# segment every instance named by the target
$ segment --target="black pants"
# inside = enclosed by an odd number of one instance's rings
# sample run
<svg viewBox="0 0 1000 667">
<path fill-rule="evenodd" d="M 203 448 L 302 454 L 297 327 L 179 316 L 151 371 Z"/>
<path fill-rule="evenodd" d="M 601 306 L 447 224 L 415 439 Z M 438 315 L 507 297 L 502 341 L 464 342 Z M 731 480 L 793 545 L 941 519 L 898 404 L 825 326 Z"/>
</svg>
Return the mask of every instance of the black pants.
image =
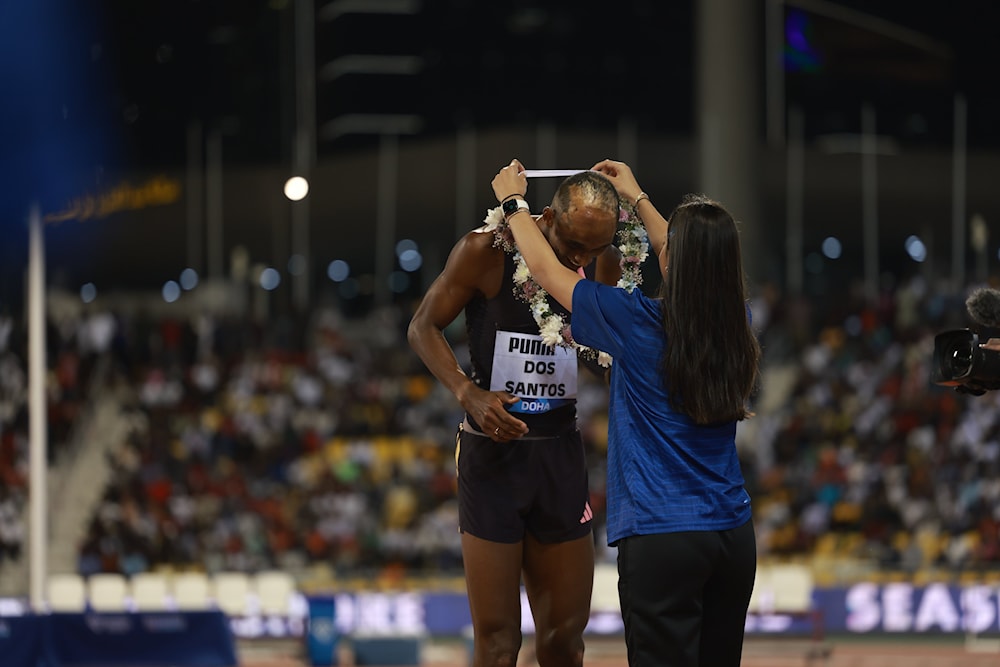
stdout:
<svg viewBox="0 0 1000 667">
<path fill-rule="evenodd" d="M 756 544 L 752 521 L 726 531 L 698 531 L 638 536 L 623 539 L 618 544 L 619 592 L 630 667 L 738 667 L 741 661 L 745 622 L 756 571 Z"/>
</svg>

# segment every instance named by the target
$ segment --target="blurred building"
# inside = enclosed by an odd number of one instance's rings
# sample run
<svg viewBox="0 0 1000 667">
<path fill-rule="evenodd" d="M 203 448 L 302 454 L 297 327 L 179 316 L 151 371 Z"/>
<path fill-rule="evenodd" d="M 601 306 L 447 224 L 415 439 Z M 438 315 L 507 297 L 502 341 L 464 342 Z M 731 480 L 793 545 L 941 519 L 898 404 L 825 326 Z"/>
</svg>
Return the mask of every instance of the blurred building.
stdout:
<svg viewBox="0 0 1000 667">
<path fill-rule="evenodd" d="M 19 32 L 16 19 L 5 23 L 13 33 L 69 31 L 48 66 L 80 83 L 45 96 L 31 82 L 49 76 L 43 65 L 28 69 L 13 51 L 7 66 L 20 75 L 18 92 L 46 112 L 72 120 L 78 138 L 99 127 L 101 142 L 59 143 L 47 162 L 66 166 L 74 185 L 52 193 L 34 187 L 44 170 L 19 169 L 36 155 L 37 143 L 25 142 L 2 163 L 11 187 L 4 199 L 3 300 L 14 304 L 23 292 L 23 220 L 32 197 L 43 198 L 50 283 L 75 291 L 91 282 L 99 292 L 160 287 L 191 267 L 203 281 L 235 274 L 252 281 L 268 266 L 282 279 L 273 301 L 293 307 L 327 292 L 365 308 L 393 289 L 409 298 L 421 292 L 460 233 L 476 225 L 492 202 L 488 178 L 514 155 L 537 168 L 584 168 L 609 155 L 630 161 L 653 198 L 666 209 L 686 191 L 709 189 L 747 222 L 750 277 L 757 284 L 775 283 L 818 298 L 862 280 L 870 285 L 917 274 L 985 278 L 998 253 L 987 232 L 1000 204 L 992 183 L 1000 140 L 987 69 L 993 60 L 991 40 L 974 38 L 997 10 L 974 2 L 955 2 L 946 14 L 908 6 L 901 12 L 856 1 L 790 0 L 655 2 L 523 2 L 494 9 L 469 0 L 274 0 L 265 4 L 103 2 L 91 19 L 66 27 L 67 9 L 57 0 L 47 0 Z M 281 192 L 287 177 L 306 174 L 312 186 L 303 202 L 290 203 Z M 413 240 L 420 252 L 420 269 L 405 271 L 393 251 L 400 240 Z M 546 204 L 554 184 L 537 181 L 530 194 L 535 208 Z M 0 117 L 13 138 L 30 114 L 24 110 Z M 349 266 L 348 288 L 328 278 L 335 259 Z"/>
</svg>

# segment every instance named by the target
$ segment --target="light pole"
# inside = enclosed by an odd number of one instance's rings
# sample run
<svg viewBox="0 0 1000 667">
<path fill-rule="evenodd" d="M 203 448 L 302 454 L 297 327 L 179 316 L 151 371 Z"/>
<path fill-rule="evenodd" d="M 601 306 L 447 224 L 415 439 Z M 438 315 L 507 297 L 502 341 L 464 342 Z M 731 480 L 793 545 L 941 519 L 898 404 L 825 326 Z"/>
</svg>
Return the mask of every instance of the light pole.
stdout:
<svg viewBox="0 0 1000 667">
<path fill-rule="evenodd" d="M 373 134 L 379 136 L 378 169 L 376 199 L 374 300 L 377 306 L 386 305 L 392 297 L 388 282 L 392 268 L 394 240 L 396 227 L 398 168 L 398 140 L 400 136 L 418 133 L 424 124 L 422 118 L 413 114 L 385 113 L 342 114 L 322 124 L 319 132 L 320 138 L 327 141 L 354 134 Z M 424 67 L 423 57 L 409 55 L 343 54 L 322 65 L 319 72 L 320 80 L 330 85 L 342 77 L 381 75 L 410 76 L 418 74 Z M 318 14 L 319 20 L 331 22 L 346 14 L 413 15 L 421 10 L 420 0 L 334 0 L 323 7 Z"/>
<path fill-rule="evenodd" d="M 292 267 L 293 304 L 300 313 L 307 309 L 310 297 L 311 255 L 309 250 L 310 234 L 310 206 L 306 197 L 315 162 L 316 130 L 315 57 L 315 10 L 313 0 L 296 0 L 294 22 L 295 62 L 295 121 L 292 162 L 294 177 L 288 181 L 293 184 L 291 195 L 287 183 L 285 194 L 291 201 L 291 247 L 292 257 L 299 265 Z"/>
</svg>

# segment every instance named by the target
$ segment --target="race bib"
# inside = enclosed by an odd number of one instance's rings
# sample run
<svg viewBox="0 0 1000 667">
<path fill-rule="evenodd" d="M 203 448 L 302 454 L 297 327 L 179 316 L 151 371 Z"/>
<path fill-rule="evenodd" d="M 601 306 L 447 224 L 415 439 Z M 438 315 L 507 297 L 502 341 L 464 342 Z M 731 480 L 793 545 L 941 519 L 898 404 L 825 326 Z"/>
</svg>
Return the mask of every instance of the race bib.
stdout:
<svg viewBox="0 0 1000 667">
<path fill-rule="evenodd" d="M 540 335 L 510 332 L 498 330 L 496 334 L 490 391 L 506 391 L 522 399 L 509 408 L 510 412 L 525 413 L 543 413 L 575 401 L 577 394 L 577 380 L 578 360 L 574 350 L 560 346 L 551 347 L 545 344 Z"/>
</svg>

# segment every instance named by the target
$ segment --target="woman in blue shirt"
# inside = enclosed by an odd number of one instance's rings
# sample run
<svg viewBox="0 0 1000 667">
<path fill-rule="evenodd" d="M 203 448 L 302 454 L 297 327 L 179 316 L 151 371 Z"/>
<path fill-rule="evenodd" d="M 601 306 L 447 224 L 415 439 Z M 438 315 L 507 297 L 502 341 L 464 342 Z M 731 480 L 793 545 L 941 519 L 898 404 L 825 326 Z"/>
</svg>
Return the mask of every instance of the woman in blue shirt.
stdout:
<svg viewBox="0 0 1000 667">
<path fill-rule="evenodd" d="M 525 205 L 506 205 L 506 220 L 533 280 L 573 314 L 572 337 L 577 343 L 611 354 L 607 500 L 608 542 L 618 547 L 619 592 L 629 661 L 631 665 L 733 667 L 740 665 L 745 621 L 756 569 L 756 547 L 750 505 L 735 446 L 736 422 L 751 416 L 746 404 L 758 381 L 760 349 L 750 325 L 737 224 L 723 206 L 703 196 L 687 196 L 665 220 L 641 189 L 628 165 L 607 159 L 592 168 L 610 179 L 621 197 L 635 205 L 664 278 L 658 299 L 588 280 L 558 260 Z M 528 186 L 523 166 L 514 159 L 491 182 L 499 200 L 522 199 Z"/>
</svg>

